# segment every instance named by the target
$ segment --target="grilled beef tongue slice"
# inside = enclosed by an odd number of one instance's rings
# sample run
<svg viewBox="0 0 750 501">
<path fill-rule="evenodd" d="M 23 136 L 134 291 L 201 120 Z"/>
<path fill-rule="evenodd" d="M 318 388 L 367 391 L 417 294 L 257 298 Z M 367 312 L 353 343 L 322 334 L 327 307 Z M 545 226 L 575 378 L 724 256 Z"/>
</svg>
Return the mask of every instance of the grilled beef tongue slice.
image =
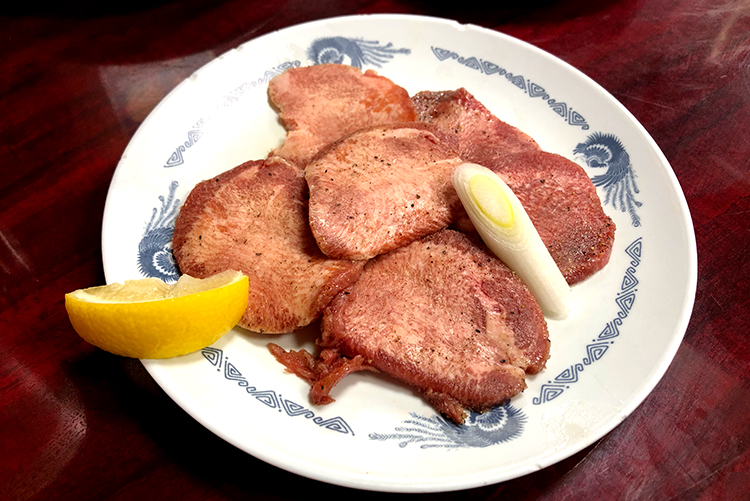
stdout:
<svg viewBox="0 0 750 501">
<path fill-rule="evenodd" d="M 361 71 L 357 68 L 340 64 L 324 64 L 289 69 L 270 80 L 268 90 L 269 99 L 277 111 L 281 120 L 287 131 L 287 137 L 280 147 L 271 152 L 271 156 L 282 156 L 302 169 L 322 147 L 357 130 L 375 125 L 396 122 L 415 121 L 416 116 L 413 104 L 406 90 L 372 70 Z"/>
<path fill-rule="evenodd" d="M 368 259 L 396 248 L 448 226 L 463 209 L 450 179 L 454 167 L 463 162 L 455 151 L 456 137 L 435 126 L 415 122 L 377 126 L 359 131 L 332 144 L 319 153 L 305 169 L 305 175 L 310 191 L 310 226 L 320 249 L 328 256 L 341 259 Z"/>
<path fill-rule="evenodd" d="M 286 351 L 277 346 L 272 347 L 272 352 L 287 369 L 311 382 L 311 399 L 316 403 L 330 402 L 330 381 L 337 381 L 347 373 L 365 368 L 374 368 L 419 389 L 436 409 L 457 423 L 462 423 L 468 410 L 481 412 L 504 402 L 525 389 L 525 373 L 533 374 L 543 369 L 549 356 L 549 338 L 546 322 L 536 301 L 522 281 L 480 243 L 456 231 L 445 229 L 369 261 L 357 282 L 337 295 L 324 311 L 319 346 L 321 354 L 316 358 L 304 351 Z"/>
</svg>

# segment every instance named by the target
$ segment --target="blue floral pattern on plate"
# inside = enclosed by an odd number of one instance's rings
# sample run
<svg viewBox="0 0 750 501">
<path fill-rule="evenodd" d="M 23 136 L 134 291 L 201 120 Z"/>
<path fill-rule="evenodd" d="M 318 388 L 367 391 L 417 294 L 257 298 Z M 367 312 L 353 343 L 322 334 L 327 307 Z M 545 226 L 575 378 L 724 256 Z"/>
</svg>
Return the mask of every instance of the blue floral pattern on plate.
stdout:
<svg viewBox="0 0 750 501">
<path fill-rule="evenodd" d="M 641 225 L 640 217 L 635 212 L 643 204 L 635 199 L 635 194 L 640 193 L 635 181 L 635 174 L 628 154 L 621 142 L 615 135 L 597 132 L 589 136 L 584 142 L 580 143 L 574 148 L 573 153 L 584 160 L 587 166 L 597 169 L 606 169 L 605 173 L 594 176 L 592 180 L 594 186 L 601 188 L 605 193 L 604 204 L 629 213 L 632 225 L 636 227 Z"/>
<path fill-rule="evenodd" d="M 172 251 L 172 240 L 174 229 L 174 225 L 180 203 L 179 199 L 175 198 L 175 194 L 178 184 L 177 180 L 171 182 L 166 196 L 159 196 L 160 207 L 153 208 L 151 217 L 147 224 L 143 235 L 138 246 L 137 260 L 140 273 L 144 276 L 158 278 L 168 283 L 176 282 L 179 277 L 177 266 Z"/>
<path fill-rule="evenodd" d="M 390 42 L 382 46 L 378 41 L 370 41 L 359 38 L 350 38 L 337 36 L 320 38 L 314 41 L 307 50 L 307 56 L 315 65 L 332 63 L 341 64 L 347 64 L 354 67 L 361 68 L 366 64 L 379 67 L 388 62 L 397 54 L 409 55 L 411 51 L 407 48 L 394 48 Z"/>
<path fill-rule="evenodd" d="M 401 448 L 413 443 L 419 443 L 421 448 L 451 448 L 486 447 L 515 439 L 522 434 L 527 418 L 523 412 L 509 404 L 505 404 L 494 408 L 484 413 L 471 412 L 467 417 L 465 423 L 459 426 L 438 416 L 429 418 L 410 412 L 411 419 L 403 421 L 401 426 L 395 428 L 394 433 L 371 433 L 368 437 L 372 440 L 385 441 L 396 440 Z"/>
</svg>

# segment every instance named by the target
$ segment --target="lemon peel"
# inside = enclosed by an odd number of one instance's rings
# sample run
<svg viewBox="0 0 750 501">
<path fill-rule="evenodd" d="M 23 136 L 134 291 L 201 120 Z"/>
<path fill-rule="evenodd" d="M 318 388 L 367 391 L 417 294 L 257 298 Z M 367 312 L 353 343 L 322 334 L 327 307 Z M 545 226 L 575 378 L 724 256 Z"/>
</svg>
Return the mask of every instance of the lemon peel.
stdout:
<svg viewBox="0 0 750 501">
<path fill-rule="evenodd" d="M 212 344 L 236 325 L 246 310 L 248 299 L 249 280 L 242 273 L 230 270 L 204 279 L 199 279 L 184 275 L 173 285 L 154 278 L 134 280 L 77 290 L 65 295 L 65 304 L 72 326 L 84 340 L 106 351 L 119 355 L 136 358 L 168 358 L 193 352 Z"/>
</svg>

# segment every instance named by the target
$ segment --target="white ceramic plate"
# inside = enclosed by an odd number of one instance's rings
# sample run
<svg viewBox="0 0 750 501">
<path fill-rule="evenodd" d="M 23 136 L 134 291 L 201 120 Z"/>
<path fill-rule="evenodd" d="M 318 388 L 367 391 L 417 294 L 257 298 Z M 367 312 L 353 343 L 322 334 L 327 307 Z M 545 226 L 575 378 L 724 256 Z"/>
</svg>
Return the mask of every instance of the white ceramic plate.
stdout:
<svg viewBox="0 0 750 501">
<path fill-rule="evenodd" d="M 250 159 L 263 158 L 285 135 L 265 96 L 268 79 L 288 67 L 337 61 L 376 70 L 412 92 L 465 87 L 498 116 L 532 135 L 544 149 L 577 160 L 597 183 L 616 171 L 623 173 L 598 187 L 605 209 L 618 225 L 611 263 L 601 272 L 574 287 L 574 309 L 567 321 L 549 321 L 553 350 L 546 371 L 528 378 L 528 389 L 505 406 L 473 418 L 460 429 L 446 423 L 413 390 L 369 371 L 348 376 L 334 391 L 335 403 L 319 407 L 308 402 L 308 384 L 284 371 L 265 348 L 271 339 L 288 349 L 312 348 L 316 327 L 274 338 L 233 330 L 213 346 L 191 355 L 163 361 L 143 360 L 144 365 L 161 387 L 184 409 L 213 432 L 243 450 L 278 467 L 325 482 L 371 490 L 403 492 L 451 491 L 495 483 L 536 471 L 576 453 L 610 431 L 640 404 L 664 374 L 680 343 L 691 313 L 696 283 L 696 255 L 694 235 L 684 197 L 669 164 L 642 126 L 609 94 L 578 71 L 545 52 L 497 32 L 440 19 L 397 15 L 339 17 L 292 27 L 252 40 L 203 67 L 169 94 L 140 127 L 122 157 L 109 191 L 103 225 L 103 260 L 108 283 L 152 275 L 174 281 L 175 269 L 170 257 L 170 240 L 176 210 L 196 183 Z"/>
</svg>

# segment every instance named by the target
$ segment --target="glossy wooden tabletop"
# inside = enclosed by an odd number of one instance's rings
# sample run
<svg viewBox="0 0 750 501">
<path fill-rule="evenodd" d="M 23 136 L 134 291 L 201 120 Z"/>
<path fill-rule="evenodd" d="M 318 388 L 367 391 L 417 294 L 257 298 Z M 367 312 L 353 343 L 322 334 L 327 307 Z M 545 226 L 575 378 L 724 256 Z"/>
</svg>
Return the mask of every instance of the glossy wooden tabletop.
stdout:
<svg viewBox="0 0 750 501">
<path fill-rule="evenodd" d="M 0 312 L 0 499 L 301 499 L 315 494 L 375 498 L 381 494 L 355 491 L 303 478 L 264 463 L 226 443 L 196 422 L 164 393 L 138 361 L 110 355 L 83 342 L 71 328 L 63 304 L 64 292 L 104 283 L 100 246 L 102 214 L 110 180 L 122 153 L 141 122 L 175 85 L 219 54 L 263 34 L 298 23 L 332 16 L 371 13 L 408 13 L 446 17 L 487 27 L 527 41 L 575 66 L 604 87 L 640 121 L 668 158 L 684 191 L 695 224 L 699 269 L 695 308 L 680 349 L 663 379 L 645 401 L 616 429 L 586 449 L 553 466 L 512 481 L 465 491 L 428 495 L 432 499 L 749 499 L 750 494 L 750 249 L 750 2 L 746 0 L 544 0 L 501 3 L 468 0 L 439 8 L 438 2 L 396 0 L 137 1 L 125 2 L 64 2 L 44 7 L 33 1 L 0 7 Z"/>
</svg>

